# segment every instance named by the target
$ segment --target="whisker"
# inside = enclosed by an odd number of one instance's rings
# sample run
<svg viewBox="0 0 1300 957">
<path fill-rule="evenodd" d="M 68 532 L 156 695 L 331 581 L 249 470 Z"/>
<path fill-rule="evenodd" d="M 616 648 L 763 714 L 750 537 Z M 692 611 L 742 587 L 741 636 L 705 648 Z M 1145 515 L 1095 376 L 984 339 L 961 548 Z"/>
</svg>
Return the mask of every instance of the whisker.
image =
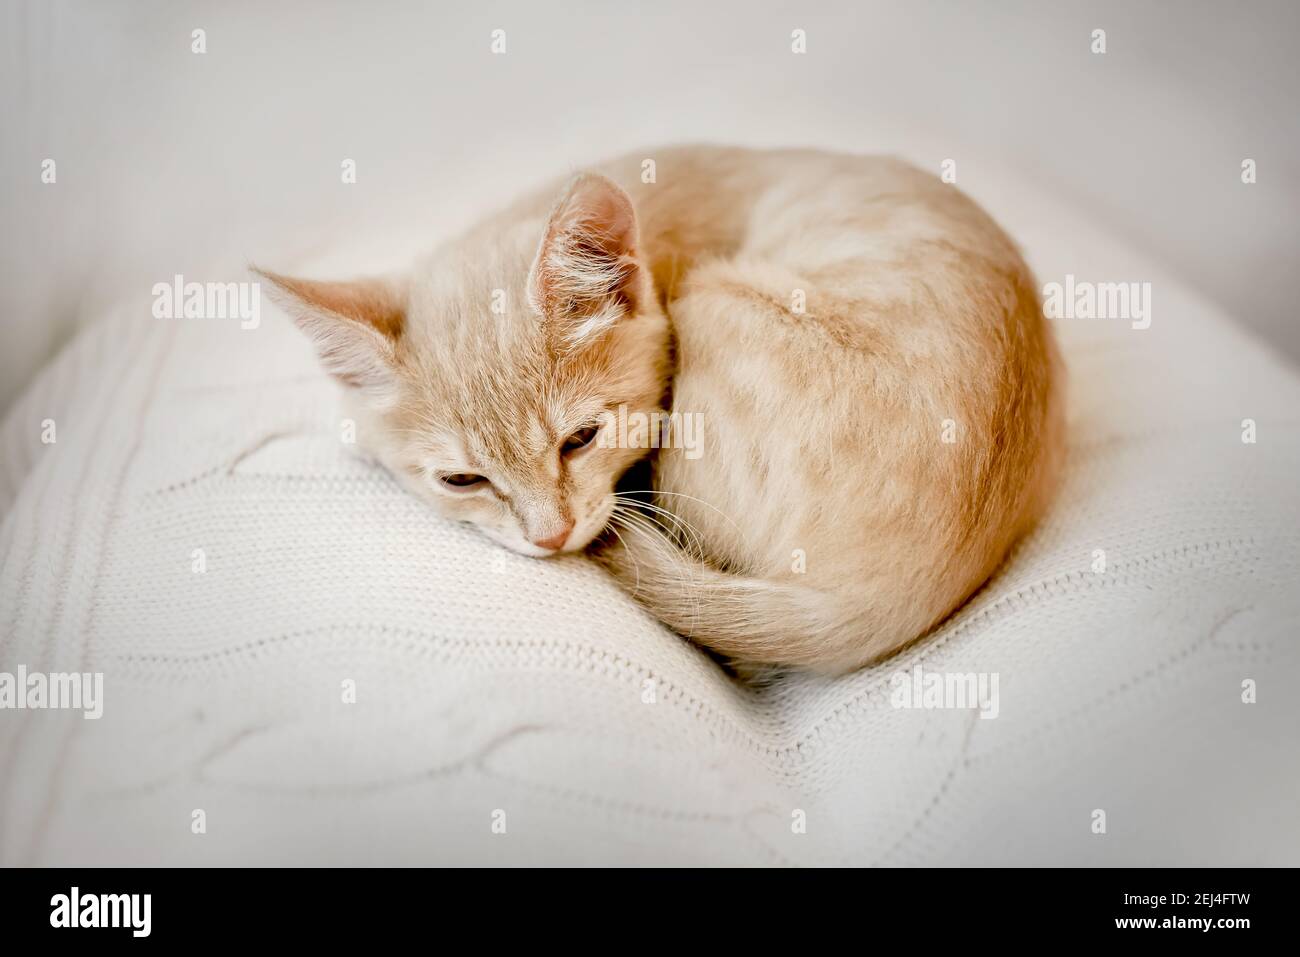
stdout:
<svg viewBox="0 0 1300 957">
<path fill-rule="evenodd" d="M 643 539 L 650 539 L 651 547 L 673 553 L 683 550 L 666 535 L 665 529 L 644 515 L 624 508 L 620 510 L 616 509 L 616 517 L 624 529 L 635 532 Z M 694 621 L 698 622 L 701 615 L 701 589 L 689 587 L 702 584 L 692 574 L 689 579 L 685 578 L 659 582 L 663 586 L 676 586 L 685 601 L 689 602 L 692 608 Z M 681 569 L 689 575 L 691 570 L 688 565 Z M 669 558 L 681 568 L 674 558 Z M 704 560 L 697 557 L 698 562 Z"/>
<path fill-rule="evenodd" d="M 624 507 L 633 506 L 633 511 L 648 510 L 652 513 L 660 515 L 674 523 L 673 536 L 678 537 L 687 537 L 685 544 L 696 558 L 702 558 L 705 553 L 703 537 L 697 528 L 681 516 L 659 506 L 650 503 L 628 500 L 616 495 L 615 499 L 618 504 Z M 687 536 L 682 536 L 683 530 Z"/>
<path fill-rule="evenodd" d="M 633 563 L 636 575 L 635 582 L 632 594 L 634 598 L 639 593 L 640 583 L 640 566 L 627 543 L 615 526 L 613 514 L 608 526 L 623 546 L 624 550 Z"/>
<path fill-rule="evenodd" d="M 734 520 L 720 509 L 700 498 L 683 493 L 660 490 L 647 489 L 643 490 L 629 490 L 624 493 L 626 495 L 649 494 L 681 497 L 698 503 L 711 509 L 727 521 L 739 532 L 740 528 Z"/>
</svg>

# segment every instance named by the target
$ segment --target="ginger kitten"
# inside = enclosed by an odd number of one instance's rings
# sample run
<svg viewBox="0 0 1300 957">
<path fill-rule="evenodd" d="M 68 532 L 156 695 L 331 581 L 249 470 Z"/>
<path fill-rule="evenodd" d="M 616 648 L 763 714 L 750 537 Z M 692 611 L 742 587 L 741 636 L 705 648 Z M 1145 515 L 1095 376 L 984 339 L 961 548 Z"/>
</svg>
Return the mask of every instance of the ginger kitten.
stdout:
<svg viewBox="0 0 1300 957">
<path fill-rule="evenodd" d="M 984 582 L 1049 503 L 1062 458 L 1062 370 L 1031 274 L 1009 237 L 959 190 L 896 160 L 805 151 L 763 151 L 701 146 L 638 152 L 539 193 L 490 218 L 403 276 L 335 283 L 262 274 L 317 346 L 325 367 L 344 383 L 369 449 L 415 494 L 515 551 L 540 556 L 587 549 L 668 626 L 737 663 L 792 665 L 839 673 L 891 653 L 938 624 Z M 669 435 L 626 434 L 617 415 L 659 413 L 665 405 L 702 423 L 702 446 L 686 450 Z M 615 490 L 621 476 L 650 455 L 654 485 L 641 502 Z M 657 160 L 657 183 L 640 179 L 644 156 Z"/>
</svg>

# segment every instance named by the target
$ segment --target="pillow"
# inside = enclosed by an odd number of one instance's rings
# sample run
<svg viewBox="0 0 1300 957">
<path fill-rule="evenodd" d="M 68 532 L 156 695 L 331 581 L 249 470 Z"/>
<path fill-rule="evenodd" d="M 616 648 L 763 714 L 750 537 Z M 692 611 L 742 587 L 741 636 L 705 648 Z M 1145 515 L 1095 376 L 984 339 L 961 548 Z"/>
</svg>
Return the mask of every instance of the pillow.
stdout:
<svg viewBox="0 0 1300 957">
<path fill-rule="evenodd" d="M 989 585 L 931 636 L 885 663 L 836 680 L 792 673 L 758 690 L 734 683 L 707 657 L 650 618 L 582 556 L 543 561 L 519 557 L 433 515 L 348 444 L 333 390 L 300 334 L 267 304 L 256 330 L 229 320 L 154 319 L 147 296 L 125 303 L 73 342 L 11 410 L 0 433 L 0 590 L 5 620 L 0 670 L 103 672 L 103 717 L 89 721 L 75 710 L 13 710 L 0 725 L 0 859 L 4 865 L 605 863 L 640 864 L 1293 864 L 1300 856 L 1294 808 L 1297 647 L 1297 375 L 1146 259 L 1050 198 L 1013 183 L 986 183 L 975 193 L 1026 247 L 1042 281 L 1150 281 L 1152 324 L 1065 318 L 1057 323 L 1070 373 L 1070 467 L 1058 505 Z M 997 679 L 996 717 L 907 697 L 932 674 Z M 211 271 L 211 278 L 247 280 L 238 270 Z"/>
</svg>

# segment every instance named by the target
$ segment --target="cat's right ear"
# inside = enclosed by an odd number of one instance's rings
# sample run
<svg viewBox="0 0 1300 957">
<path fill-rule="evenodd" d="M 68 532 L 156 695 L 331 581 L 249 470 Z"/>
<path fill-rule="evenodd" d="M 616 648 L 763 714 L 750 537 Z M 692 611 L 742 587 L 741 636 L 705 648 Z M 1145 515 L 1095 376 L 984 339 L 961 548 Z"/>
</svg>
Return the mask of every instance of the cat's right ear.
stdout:
<svg viewBox="0 0 1300 957">
<path fill-rule="evenodd" d="M 577 349 L 599 338 L 618 321 L 634 312 L 646 289 L 646 279 L 637 257 L 638 225 L 632 200 L 622 188 L 603 175 L 587 173 L 573 179 L 549 217 L 528 281 L 530 304 L 550 325 L 564 349 Z"/>
<path fill-rule="evenodd" d="M 390 278 L 371 278 L 352 281 L 324 281 L 293 278 L 254 268 L 253 272 L 267 280 L 271 299 L 289 314 L 313 342 L 325 369 L 346 385 L 370 393 L 381 393 L 392 384 L 397 344 L 404 328 L 408 295 L 405 283 Z"/>
</svg>

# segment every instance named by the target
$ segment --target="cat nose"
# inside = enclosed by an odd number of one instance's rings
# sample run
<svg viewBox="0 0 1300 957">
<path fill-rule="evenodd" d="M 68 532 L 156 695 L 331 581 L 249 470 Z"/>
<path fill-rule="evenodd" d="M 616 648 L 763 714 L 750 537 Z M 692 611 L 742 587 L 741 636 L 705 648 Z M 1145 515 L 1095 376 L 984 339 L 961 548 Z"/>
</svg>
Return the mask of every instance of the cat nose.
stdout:
<svg viewBox="0 0 1300 957">
<path fill-rule="evenodd" d="M 546 538 L 533 539 L 533 544 L 540 548 L 551 550 L 557 550 L 563 547 L 575 525 L 574 520 L 570 519 L 562 526 L 560 531 Z"/>
</svg>

